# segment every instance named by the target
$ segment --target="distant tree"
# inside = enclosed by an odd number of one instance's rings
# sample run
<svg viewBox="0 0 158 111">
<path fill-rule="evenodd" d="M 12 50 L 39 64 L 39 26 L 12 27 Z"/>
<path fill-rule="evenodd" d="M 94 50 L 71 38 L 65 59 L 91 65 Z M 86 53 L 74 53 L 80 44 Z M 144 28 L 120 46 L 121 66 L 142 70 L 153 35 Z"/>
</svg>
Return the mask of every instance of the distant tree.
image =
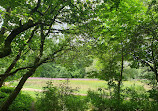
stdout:
<svg viewBox="0 0 158 111">
<path fill-rule="evenodd" d="M 47 63 L 40 66 L 36 71 L 34 75 L 34 77 L 41 77 L 56 78 L 70 78 L 71 77 L 70 73 L 66 68 L 61 66 L 61 65 L 56 64 L 52 62 L 53 63 Z"/>
<path fill-rule="evenodd" d="M 79 45 L 77 45 L 77 43 L 74 44 L 75 48 L 72 50 L 66 51 L 68 52 L 59 58 L 56 58 L 55 60 L 57 64 L 61 62 L 59 61 L 62 61 L 61 66 L 65 67 L 69 72 L 70 77 L 73 78 L 84 78 L 86 75 L 86 70 L 85 72 L 86 67 L 87 67 L 92 63 L 92 59 L 91 55 L 92 49 L 88 47 L 89 45 L 89 43 L 85 43 L 84 46 L 82 43 L 86 42 L 85 41 L 83 42 Z M 75 46 L 76 44 L 77 46 Z"/>
</svg>

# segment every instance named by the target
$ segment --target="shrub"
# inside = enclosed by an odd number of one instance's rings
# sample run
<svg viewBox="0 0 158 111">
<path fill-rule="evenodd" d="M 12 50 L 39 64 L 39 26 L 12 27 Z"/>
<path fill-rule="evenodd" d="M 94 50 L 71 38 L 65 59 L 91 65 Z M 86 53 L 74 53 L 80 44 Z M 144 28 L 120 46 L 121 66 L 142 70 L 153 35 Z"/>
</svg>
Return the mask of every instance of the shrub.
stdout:
<svg viewBox="0 0 158 111">
<path fill-rule="evenodd" d="M 62 110 L 67 111 L 83 111 L 87 108 L 86 105 L 86 101 L 82 98 L 78 97 L 80 96 L 75 96 L 73 93 L 77 90 L 75 89 L 71 89 L 73 88 L 69 87 L 67 83 L 63 83 L 58 86 L 59 87 L 53 86 L 54 85 L 50 82 L 48 82 L 47 85 L 47 87 L 44 87 L 44 89 L 45 91 L 38 95 L 36 105 L 36 109 L 37 107 L 38 111 L 64 111 Z"/>
<path fill-rule="evenodd" d="M 110 110 L 115 111 L 117 109 L 118 111 L 118 101 L 116 99 L 112 98 L 110 98 L 110 97 L 107 93 L 103 91 L 102 92 L 98 91 L 100 92 L 96 91 L 88 91 L 88 93 L 87 97 L 89 101 L 91 104 L 91 110 L 94 111 L 103 111 L 107 110 L 108 111 L 112 111 Z"/>
<path fill-rule="evenodd" d="M 140 93 L 140 92 L 136 90 L 132 87 L 131 88 L 127 88 L 127 89 L 123 91 L 124 99 L 122 101 L 118 101 L 118 100 L 112 97 L 107 95 L 108 94 L 103 91 L 102 92 L 98 91 L 88 91 L 88 96 L 87 94 L 88 99 L 91 104 L 91 110 L 94 111 L 106 111 L 104 110 L 111 111 L 143 111 L 157 111 L 158 105 L 155 101 L 150 101 L 149 94 L 146 92 L 145 91 Z M 137 90 L 137 87 L 136 88 Z"/>
<path fill-rule="evenodd" d="M 57 88 L 55 87 L 51 87 L 53 86 L 47 85 L 49 86 L 43 89 L 47 90 L 48 91 L 44 91 L 40 96 L 40 93 L 37 97 L 37 99 L 36 106 L 39 111 L 57 111 L 62 108 L 60 106 L 59 104 L 57 92 Z"/>
<path fill-rule="evenodd" d="M 17 97 L 13 103 L 9 108 L 9 111 L 30 111 L 31 105 L 33 100 L 31 96 L 27 94 L 24 94 L 20 93 Z"/>
<path fill-rule="evenodd" d="M 5 93 L 0 91 L 0 106 L 1 106 L 3 102 L 6 98 L 7 96 L 8 98 L 8 94 Z"/>
<path fill-rule="evenodd" d="M 80 96 L 71 95 L 66 97 L 65 98 L 65 105 L 67 110 L 70 111 L 85 111 L 83 110 L 87 109 L 86 102 L 85 98 L 80 97 Z"/>
<path fill-rule="evenodd" d="M 30 95 L 21 93 L 19 93 L 19 94 L 15 100 L 13 102 L 9 108 L 9 110 L 7 111 L 29 111 L 31 107 L 31 104 L 33 100 Z M 0 90 L 0 105 L 4 104 L 3 103 L 11 93 L 14 89 L 15 88 L 9 87 L 2 87 Z"/>
<path fill-rule="evenodd" d="M 5 87 L 7 86 L 0 88 L 0 91 L 5 93 L 9 93 L 13 92 L 14 88 L 12 87 Z"/>
<path fill-rule="evenodd" d="M 148 91 L 150 95 L 150 99 L 151 98 L 158 103 L 158 89 L 154 88 L 152 88 L 152 89 Z"/>
</svg>

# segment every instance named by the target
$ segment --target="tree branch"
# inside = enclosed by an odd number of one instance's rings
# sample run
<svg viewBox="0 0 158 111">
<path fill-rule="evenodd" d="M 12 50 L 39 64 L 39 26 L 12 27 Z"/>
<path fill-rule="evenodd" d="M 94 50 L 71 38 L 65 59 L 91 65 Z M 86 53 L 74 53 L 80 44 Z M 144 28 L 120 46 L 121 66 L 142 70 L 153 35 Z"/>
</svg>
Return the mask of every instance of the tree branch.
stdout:
<svg viewBox="0 0 158 111">
<path fill-rule="evenodd" d="M 41 0 L 38 0 L 36 7 L 33 8 L 30 13 L 32 14 L 38 11 L 39 6 L 40 8 Z"/>
<path fill-rule="evenodd" d="M 146 61 L 141 59 L 140 61 L 142 61 L 140 62 L 150 67 L 153 72 L 154 70 L 154 68 Z"/>
<path fill-rule="evenodd" d="M 5 77 L 12 76 L 16 73 L 21 70 L 33 68 L 31 67 L 24 67 L 17 69 L 14 71 L 10 73 L 8 73 L 0 74 L 0 77 Z"/>
<path fill-rule="evenodd" d="M 62 29 L 56 29 L 53 28 L 49 29 L 44 29 L 44 30 L 57 31 L 59 31 L 54 33 L 56 33 L 63 32 L 67 32 L 68 34 L 70 30 L 75 30 L 73 29 L 66 29 L 60 30 Z"/>
<path fill-rule="evenodd" d="M 35 23 L 32 23 L 34 22 L 29 20 L 28 22 L 23 25 L 19 27 L 14 29 L 10 34 L 5 41 L 5 44 L 3 49 L 1 49 L 0 54 L 0 58 L 2 58 L 9 55 L 11 52 L 11 43 L 16 36 L 22 32 L 23 32 L 28 29 L 32 27 L 36 26 L 40 23 L 39 22 Z"/>
<path fill-rule="evenodd" d="M 38 56 L 42 57 L 43 53 L 43 48 L 46 35 L 45 37 L 43 30 L 43 25 L 41 25 L 41 30 L 40 31 L 41 35 L 41 39 L 40 50 L 40 55 Z"/>
<path fill-rule="evenodd" d="M 59 23 L 60 24 L 64 24 L 62 22 L 55 20 L 55 22 Z"/>
<path fill-rule="evenodd" d="M 43 63 L 47 63 L 49 60 L 53 61 L 55 57 L 58 57 L 54 55 L 56 55 L 56 54 L 64 50 L 64 47 L 63 45 L 59 50 L 57 50 L 53 53 L 48 56 L 39 62 L 38 66 L 39 64 L 39 66 L 43 64 Z M 68 49 L 65 50 L 66 51 L 72 49 L 70 48 Z"/>
<path fill-rule="evenodd" d="M 29 43 L 34 35 L 34 32 L 38 29 L 38 25 L 32 32 L 30 37 L 26 43 L 26 44 L 25 44 L 20 48 L 18 53 L 14 60 L 13 61 L 7 69 L 4 74 L 5 74 L 7 75 L 2 77 L 4 78 L 1 80 L 0 81 L 0 87 L 1 85 L 7 76 L 8 72 L 9 74 L 10 72 L 14 67 L 18 60 L 20 59 L 22 52 L 27 43 Z"/>
</svg>

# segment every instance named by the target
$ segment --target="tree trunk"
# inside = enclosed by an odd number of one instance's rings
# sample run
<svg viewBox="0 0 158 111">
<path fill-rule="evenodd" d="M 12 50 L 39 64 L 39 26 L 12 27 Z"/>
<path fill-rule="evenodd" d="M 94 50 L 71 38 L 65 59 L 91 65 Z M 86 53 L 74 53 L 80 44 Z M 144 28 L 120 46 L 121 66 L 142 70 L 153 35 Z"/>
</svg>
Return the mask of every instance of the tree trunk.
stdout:
<svg viewBox="0 0 158 111">
<path fill-rule="evenodd" d="M 6 78 L 7 77 L 1 77 L 0 80 L 0 88 L 1 88 Z"/>
<path fill-rule="evenodd" d="M 157 63 L 156 58 L 155 58 L 157 54 L 156 53 L 155 51 L 154 53 L 155 49 L 155 48 L 153 44 L 153 40 L 151 43 L 151 47 L 152 51 L 151 49 L 152 53 L 152 58 L 153 64 L 153 68 L 151 68 L 154 73 L 155 73 L 156 79 L 156 86 L 158 83 L 158 76 L 157 67 Z M 154 41 L 154 37 L 153 35 L 153 39 Z"/>
<path fill-rule="evenodd" d="M 7 69 L 4 74 L 6 74 L 10 72 L 14 67 L 19 59 L 20 59 L 22 50 L 20 50 L 18 54 L 10 65 Z M 3 76 L 5 77 L 1 77 L 0 82 L 0 86 L 1 88 L 4 82 L 7 77 L 8 76 Z"/>
<path fill-rule="evenodd" d="M 155 68 L 155 72 L 154 72 L 156 76 L 157 86 L 158 84 L 158 73 L 156 69 Z"/>
<path fill-rule="evenodd" d="M 117 97 L 119 103 L 120 100 L 120 92 L 122 80 L 123 72 L 123 64 L 124 58 L 123 53 L 123 49 L 122 47 L 121 58 L 121 68 L 120 75 L 118 83 L 118 99 Z"/>
<path fill-rule="evenodd" d="M 155 60 L 154 62 L 154 66 L 153 71 L 155 73 L 156 79 L 156 85 L 158 85 L 158 74 L 156 64 Z"/>
<path fill-rule="evenodd" d="M 34 73 L 37 68 L 38 67 L 33 67 L 35 68 L 30 69 L 21 79 L 19 83 L 15 89 L 12 93 L 4 103 L 1 107 L 0 110 L 1 111 L 7 111 L 9 107 L 15 99 L 21 90 L 24 84 L 29 77 L 33 74 L 34 74 Z"/>
</svg>

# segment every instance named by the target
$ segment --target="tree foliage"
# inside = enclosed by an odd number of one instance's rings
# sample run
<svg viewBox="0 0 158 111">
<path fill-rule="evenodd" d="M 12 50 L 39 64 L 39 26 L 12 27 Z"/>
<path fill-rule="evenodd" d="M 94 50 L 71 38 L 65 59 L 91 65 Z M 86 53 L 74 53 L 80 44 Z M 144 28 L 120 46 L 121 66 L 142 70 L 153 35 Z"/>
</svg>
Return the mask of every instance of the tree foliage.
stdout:
<svg viewBox="0 0 158 111">
<path fill-rule="evenodd" d="M 35 1 L 27 0 L 16 0 L 14 1 L 10 0 L 8 1 L 0 1 L 1 7 L 1 14 L 3 22 L 0 33 L 1 42 L 0 43 L 0 57 L 2 61 L 8 59 L 9 61 L 8 65 L 4 69 L 3 74 L 0 75 L 0 88 L 6 79 L 10 76 L 14 76 L 14 77 L 18 75 L 20 79 L 19 83 L 15 89 L 1 107 L 0 111 L 1 110 L 6 111 L 11 104 L 14 100 L 22 88 L 27 79 L 34 74 L 37 68 L 44 63 L 50 62 L 54 61 L 56 57 L 60 57 L 62 54 L 66 53 L 67 50 L 71 50 L 74 46 L 71 44 L 74 38 L 71 34 L 77 34 L 81 33 L 73 31 L 78 27 L 84 25 L 86 21 L 90 21 L 93 16 L 93 7 L 91 7 L 91 1 L 84 2 L 69 0 L 53 0 L 55 1 L 47 0 L 39 0 Z M 20 71 L 22 73 L 16 73 Z"/>
<path fill-rule="evenodd" d="M 148 4 L 148 0 L 107 0 L 88 0 L 84 1 L 76 0 L 13 0 L 0 0 L 0 22 L 1 20 L 0 32 L 0 88 L 7 79 L 15 79 L 20 78 L 19 84 L 2 105 L 0 110 L 6 111 L 15 99 L 22 88 L 27 79 L 40 69 L 41 68 L 48 68 L 53 66 L 52 63 L 46 64 L 44 63 L 53 62 L 66 68 L 68 72 L 70 72 L 71 77 L 85 77 L 86 72 L 85 68 L 89 66 L 92 62 L 92 60 L 98 60 L 98 70 L 95 71 L 95 76 L 105 80 L 109 80 L 109 85 L 113 85 L 115 79 L 118 83 L 116 86 L 118 100 L 120 100 L 121 85 L 124 72 L 125 62 L 134 64 L 130 65 L 135 67 L 140 65 L 148 67 L 152 71 L 154 72 L 157 82 L 158 80 L 158 75 L 157 71 L 158 65 L 157 51 L 158 47 L 157 30 L 157 16 L 158 18 L 157 10 L 158 6 L 156 0 L 151 0 Z"/>
</svg>

